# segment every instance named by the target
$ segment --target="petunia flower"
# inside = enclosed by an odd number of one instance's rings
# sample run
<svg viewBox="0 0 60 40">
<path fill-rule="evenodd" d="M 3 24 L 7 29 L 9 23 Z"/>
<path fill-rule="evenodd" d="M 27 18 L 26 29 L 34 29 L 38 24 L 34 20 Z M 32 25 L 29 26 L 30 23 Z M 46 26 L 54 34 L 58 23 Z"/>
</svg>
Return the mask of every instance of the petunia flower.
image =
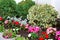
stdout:
<svg viewBox="0 0 60 40">
<path fill-rule="evenodd" d="M 23 25 L 24 24 L 20 24 L 21 28 Z"/>
<path fill-rule="evenodd" d="M 42 32 L 42 34 L 46 34 L 46 32 Z"/>
<path fill-rule="evenodd" d="M 13 36 L 12 35 L 12 33 L 9 33 L 9 37 Z"/>
<path fill-rule="evenodd" d="M 44 40 L 44 38 L 42 37 L 40 37 L 39 40 Z"/>
<path fill-rule="evenodd" d="M 14 21 L 15 25 L 19 25 L 19 22 L 17 20 L 15 23 Z"/>
<path fill-rule="evenodd" d="M 29 26 L 29 24 L 26 24 L 25 26 L 26 30 Z"/>
<path fill-rule="evenodd" d="M 3 23 L 8 24 L 9 22 L 9 20 L 5 20 L 5 22 Z"/>
<path fill-rule="evenodd" d="M 34 28 L 35 31 L 33 32 L 37 33 L 40 29 L 41 28 L 37 26 L 35 27 Z"/>
<path fill-rule="evenodd" d="M 58 37 L 58 40 L 60 40 L 60 37 Z"/>
<path fill-rule="evenodd" d="M 0 21 L 4 20 L 3 19 L 0 15 Z"/>
<path fill-rule="evenodd" d="M 8 37 L 8 35 L 5 35 L 7 36 L 3 37 L 7 39 Z"/>
<path fill-rule="evenodd" d="M 49 35 L 47 34 L 45 34 L 45 38 L 48 39 L 49 37 Z"/>
<path fill-rule="evenodd" d="M 60 31 L 56 31 L 56 36 L 60 35 Z"/>
<path fill-rule="evenodd" d="M 45 31 L 41 33 L 43 34 L 41 35 L 44 35 L 44 38 L 48 39 L 49 37 L 49 36 Z"/>
<path fill-rule="evenodd" d="M 27 35 L 29 36 L 27 37 L 31 37 L 31 33 Z"/>
<path fill-rule="evenodd" d="M 29 26 L 28 31 L 29 32 L 34 32 L 34 27 L 33 26 Z"/>
<path fill-rule="evenodd" d="M 58 39 L 60 34 L 60 31 L 56 31 L 56 35 L 55 38 Z"/>
<path fill-rule="evenodd" d="M 12 30 L 15 31 L 15 29 Z"/>
<path fill-rule="evenodd" d="M 31 32 L 37 33 L 40 29 L 40 28 L 36 26 L 37 27 L 29 26 L 28 31 Z"/>
<path fill-rule="evenodd" d="M 46 33 L 48 34 L 56 31 L 56 28 L 50 27 L 48 29 L 47 27 Z"/>
</svg>

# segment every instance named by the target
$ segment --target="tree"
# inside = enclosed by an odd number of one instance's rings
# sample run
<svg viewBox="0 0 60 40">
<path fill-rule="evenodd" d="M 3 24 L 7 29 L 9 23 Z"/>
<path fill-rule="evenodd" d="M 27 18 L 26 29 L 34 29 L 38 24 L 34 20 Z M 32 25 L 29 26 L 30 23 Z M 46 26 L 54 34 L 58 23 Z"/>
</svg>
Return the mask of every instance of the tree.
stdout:
<svg viewBox="0 0 60 40">
<path fill-rule="evenodd" d="M 28 11 L 31 6 L 36 4 L 34 3 L 36 2 L 34 2 L 31 0 L 24 0 L 26 1 L 23 0 L 22 2 L 18 3 L 20 14 L 21 17 L 22 15 L 23 19 L 27 18 Z"/>
<path fill-rule="evenodd" d="M 13 0 L 0 0 L 0 16 L 1 16 L 5 18 L 8 16 L 14 16 L 18 13 L 16 9 L 17 5 L 15 1 Z"/>
</svg>

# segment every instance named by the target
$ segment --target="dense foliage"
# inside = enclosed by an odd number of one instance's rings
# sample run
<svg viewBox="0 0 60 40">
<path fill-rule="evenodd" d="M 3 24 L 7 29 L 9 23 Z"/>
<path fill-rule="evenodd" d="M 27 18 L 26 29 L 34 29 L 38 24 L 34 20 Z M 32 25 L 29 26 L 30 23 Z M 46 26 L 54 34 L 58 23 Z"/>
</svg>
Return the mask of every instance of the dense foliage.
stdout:
<svg viewBox="0 0 60 40">
<path fill-rule="evenodd" d="M 28 11 L 28 10 L 31 6 L 35 4 L 32 0 L 26 0 L 21 2 L 17 5 L 20 7 L 18 7 L 20 12 L 20 16 L 24 17 L 23 18 L 23 19 L 27 17 Z"/>
<path fill-rule="evenodd" d="M 5 30 L 3 25 L 1 26 L 0 24 L 0 32 L 3 32 Z"/>
<path fill-rule="evenodd" d="M 17 5 L 15 1 L 13 0 L 0 0 L 0 16 L 3 16 L 4 18 L 8 16 L 14 16 L 18 14 L 17 10 L 16 9 Z"/>
<path fill-rule="evenodd" d="M 50 5 L 44 4 L 46 5 L 35 5 L 30 8 L 28 12 L 30 13 L 27 15 L 28 20 L 29 18 L 29 23 L 33 25 L 37 25 L 47 27 L 48 26 L 52 26 L 54 24 L 55 25 L 56 24 L 55 20 L 57 16 L 57 11 L 54 9 L 55 8 Z"/>
</svg>

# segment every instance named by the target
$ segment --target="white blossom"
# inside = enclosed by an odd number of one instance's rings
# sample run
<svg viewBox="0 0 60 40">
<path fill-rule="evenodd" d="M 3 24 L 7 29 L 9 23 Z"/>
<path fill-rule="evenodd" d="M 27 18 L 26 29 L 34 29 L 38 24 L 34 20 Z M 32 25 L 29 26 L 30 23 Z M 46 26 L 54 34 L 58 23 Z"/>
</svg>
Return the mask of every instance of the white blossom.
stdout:
<svg viewBox="0 0 60 40">
<path fill-rule="evenodd" d="M 13 29 L 14 31 L 16 30 L 14 29 Z"/>
<path fill-rule="evenodd" d="M 31 37 L 31 34 L 28 34 L 28 37 Z"/>
</svg>

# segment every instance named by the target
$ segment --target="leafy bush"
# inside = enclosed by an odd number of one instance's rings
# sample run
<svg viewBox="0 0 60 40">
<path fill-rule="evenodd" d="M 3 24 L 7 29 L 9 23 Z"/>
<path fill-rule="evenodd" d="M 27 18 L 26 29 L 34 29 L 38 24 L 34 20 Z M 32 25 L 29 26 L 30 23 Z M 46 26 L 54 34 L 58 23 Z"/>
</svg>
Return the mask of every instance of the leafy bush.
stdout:
<svg viewBox="0 0 60 40">
<path fill-rule="evenodd" d="M 0 24 L 0 32 L 3 32 L 5 30 L 3 25 L 1 26 Z"/>
<path fill-rule="evenodd" d="M 18 37 L 14 40 L 29 40 L 27 37 L 26 39 L 23 37 Z"/>
<path fill-rule="evenodd" d="M 18 8 L 20 9 L 17 9 L 21 12 L 19 12 L 20 14 L 20 16 L 22 16 L 24 20 L 26 18 L 28 13 L 28 9 L 33 5 L 36 4 L 31 0 L 26 0 L 21 2 L 17 5 L 20 6 Z"/>
<path fill-rule="evenodd" d="M 28 12 L 30 13 L 27 15 L 27 19 L 28 18 L 30 24 L 41 26 L 47 27 L 48 26 L 52 26 L 54 24 L 55 25 L 56 24 L 55 20 L 57 17 L 57 11 L 54 9 L 55 8 L 50 5 L 45 4 L 43 5 L 35 5 L 30 8 Z"/>
<path fill-rule="evenodd" d="M 18 14 L 17 9 L 17 7 L 16 9 L 17 5 L 15 1 L 13 0 L 0 0 L 0 16 L 3 16 L 4 18 L 8 16 L 13 16 L 17 15 Z M 17 13 L 17 14 L 16 14 L 16 13 Z"/>
</svg>

